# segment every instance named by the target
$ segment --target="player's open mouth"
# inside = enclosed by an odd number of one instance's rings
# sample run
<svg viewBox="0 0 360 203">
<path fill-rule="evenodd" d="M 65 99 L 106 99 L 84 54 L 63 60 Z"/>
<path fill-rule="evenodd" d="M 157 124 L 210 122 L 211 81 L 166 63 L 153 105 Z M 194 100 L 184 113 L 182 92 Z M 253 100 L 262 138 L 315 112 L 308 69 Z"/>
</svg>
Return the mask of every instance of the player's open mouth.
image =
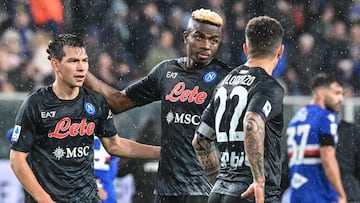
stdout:
<svg viewBox="0 0 360 203">
<path fill-rule="evenodd" d="M 205 53 L 199 53 L 198 56 L 200 59 L 207 59 L 211 56 L 209 54 Z"/>
</svg>

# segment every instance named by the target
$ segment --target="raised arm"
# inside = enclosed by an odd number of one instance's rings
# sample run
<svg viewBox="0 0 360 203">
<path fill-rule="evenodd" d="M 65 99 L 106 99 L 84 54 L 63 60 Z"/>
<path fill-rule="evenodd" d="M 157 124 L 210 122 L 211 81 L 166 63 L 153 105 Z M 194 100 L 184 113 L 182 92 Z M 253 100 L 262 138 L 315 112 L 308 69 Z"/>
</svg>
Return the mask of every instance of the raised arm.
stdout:
<svg viewBox="0 0 360 203">
<path fill-rule="evenodd" d="M 331 146 L 321 146 L 320 149 L 320 156 L 322 160 L 322 164 L 326 175 L 328 179 L 336 191 L 339 197 L 339 203 L 345 203 L 346 201 L 346 195 L 341 181 L 340 172 L 339 166 L 336 157 L 336 151 L 335 147 Z"/>
<path fill-rule="evenodd" d="M 101 141 L 103 145 L 109 154 L 117 156 L 122 158 L 141 159 L 159 159 L 160 155 L 160 146 L 157 146 L 142 144 L 128 139 L 122 138 L 117 135 L 110 137 L 105 137 L 101 138 Z"/>
<path fill-rule="evenodd" d="M 241 196 L 246 197 L 250 195 L 254 195 L 256 203 L 263 203 L 265 196 L 264 192 L 265 188 L 264 162 L 264 148 L 265 128 L 265 124 L 261 116 L 256 113 L 252 112 L 247 112 L 244 119 L 243 123 L 244 127 L 244 136 L 245 134 L 244 145 L 246 155 L 250 163 L 252 173 L 253 177 L 253 183 L 249 187 Z"/>
<path fill-rule="evenodd" d="M 212 184 L 214 184 L 216 180 L 216 178 L 219 172 L 220 164 L 219 160 L 219 156 L 216 149 L 215 143 L 201 136 L 197 133 L 196 132 L 192 142 L 192 145 L 196 153 L 198 159 L 202 168 Z"/>
<path fill-rule="evenodd" d="M 92 73 L 88 72 L 86 78 L 84 85 L 87 87 L 100 93 L 104 96 L 112 111 L 115 114 L 123 112 L 136 106 L 134 102 L 128 98 L 125 92 L 126 91 L 120 91 L 103 82 L 94 76 Z"/>
<path fill-rule="evenodd" d="M 34 174 L 30 168 L 26 160 L 27 155 L 28 154 L 23 152 L 12 150 L 10 152 L 10 165 L 14 173 L 19 181 L 22 185 L 25 190 L 38 202 L 41 203 L 54 203 L 50 196 L 41 186 L 37 180 Z"/>
</svg>

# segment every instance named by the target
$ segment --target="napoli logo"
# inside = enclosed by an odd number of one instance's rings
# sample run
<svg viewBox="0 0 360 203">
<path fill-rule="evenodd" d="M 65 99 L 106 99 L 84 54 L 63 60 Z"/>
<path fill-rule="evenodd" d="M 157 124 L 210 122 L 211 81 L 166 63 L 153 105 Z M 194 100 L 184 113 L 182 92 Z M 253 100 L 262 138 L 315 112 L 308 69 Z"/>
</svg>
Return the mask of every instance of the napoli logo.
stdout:
<svg viewBox="0 0 360 203">
<path fill-rule="evenodd" d="M 203 77 L 204 82 L 209 83 L 215 80 L 217 76 L 217 73 L 215 71 L 211 71 L 211 72 L 206 73 Z"/>
<path fill-rule="evenodd" d="M 91 116 L 95 114 L 96 113 L 96 109 L 94 105 L 88 102 L 85 102 L 84 107 L 85 110 L 87 114 Z"/>
</svg>

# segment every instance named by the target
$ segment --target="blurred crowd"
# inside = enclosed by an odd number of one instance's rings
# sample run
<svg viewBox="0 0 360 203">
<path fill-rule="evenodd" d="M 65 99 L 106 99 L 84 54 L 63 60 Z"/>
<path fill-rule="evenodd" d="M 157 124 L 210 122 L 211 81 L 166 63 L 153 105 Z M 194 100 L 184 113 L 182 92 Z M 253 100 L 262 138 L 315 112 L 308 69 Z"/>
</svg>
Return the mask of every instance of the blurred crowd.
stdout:
<svg viewBox="0 0 360 203">
<path fill-rule="evenodd" d="M 252 16 L 267 15 L 277 18 L 285 28 L 285 52 L 273 75 L 285 86 L 287 95 L 310 95 L 309 79 L 318 72 L 326 72 L 340 76 L 351 95 L 360 97 L 360 1 L 353 0 L 219 0 L 178 1 L 174 0 L 144 0 L 140 1 L 120 0 L 0 0 L 0 92 L 30 92 L 43 85 L 49 84 L 53 78 L 50 64 L 47 60 L 46 50 L 49 40 L 58 33 L 72 33 L 80 35 L 87 43 L 90 67 L 90 71 L 104 81 L 119 89 L 121 89 L 137 80 L 148 72 L 160 61 L 185 55 L 183 40 L 183 32 L 192 11 L 198 8 L 209 8 L 221 14 L 225 21 L 223 40 L 217 58 L 234 67 L 243 63 L 246 59 L 242 51 L 246 23 Z"/>
</svg>

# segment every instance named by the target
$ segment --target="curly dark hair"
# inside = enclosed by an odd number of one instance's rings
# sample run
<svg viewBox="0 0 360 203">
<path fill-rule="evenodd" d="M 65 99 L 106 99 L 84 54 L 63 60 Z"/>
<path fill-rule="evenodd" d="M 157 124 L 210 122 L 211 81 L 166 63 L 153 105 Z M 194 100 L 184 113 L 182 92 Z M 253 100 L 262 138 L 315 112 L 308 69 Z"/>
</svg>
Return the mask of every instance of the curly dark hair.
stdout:
<svg viewBox="0 0 360 203">
<path fill-rule="evenodd" d="M 46 50 L 49 55 L 48 58 L 50 60 L 53 58 L 59 60 L 60 62 L 65 55 L 63 48 L 64 46 L 77 47 L 81 48 L 85 47 L 85 42 L 78 37 L 78 36 L 71 34 L 58 34 L 53 40 L 49 41 L 48 47 L 47 50 Z"/>
<path fill-rule="evenodd" d="M 251 19 L 248 23 L 245 30 L 246 36 L 246 40 L 248 47 L 248 51 L 250 56 L 256 58 L 260 57 L 275 56 L 277 52 L 278 47 L 282 44 L 282 40 L 284 32 L 284 30 L 280 23 L 275 19 L 268 16 L 259 16 Z"/>
</svg>

